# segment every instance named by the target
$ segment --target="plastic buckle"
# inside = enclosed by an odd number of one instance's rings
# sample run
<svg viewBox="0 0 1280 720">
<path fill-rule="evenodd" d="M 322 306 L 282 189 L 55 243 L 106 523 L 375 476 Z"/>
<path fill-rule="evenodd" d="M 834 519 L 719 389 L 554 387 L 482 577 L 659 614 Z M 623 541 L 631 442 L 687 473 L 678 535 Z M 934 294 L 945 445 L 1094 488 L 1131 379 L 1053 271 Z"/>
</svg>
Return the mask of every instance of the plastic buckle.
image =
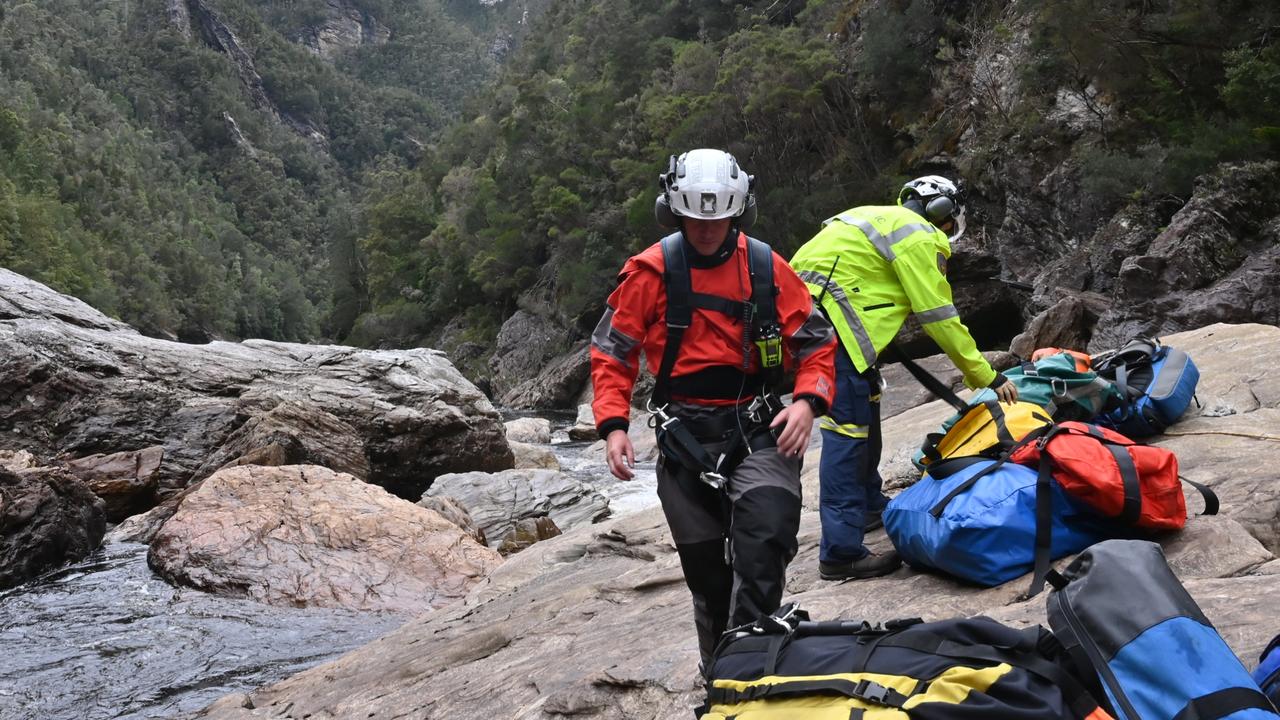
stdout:
<svg viewBox="0 0 1280 720">
<path fill-rule="evenodd" d="M 887 705 L 886 701 L 891 690 L 887 687 L 865 679 L 859 681 L 852 694 L 859 699 L 883 705 Z"/>
</svg>

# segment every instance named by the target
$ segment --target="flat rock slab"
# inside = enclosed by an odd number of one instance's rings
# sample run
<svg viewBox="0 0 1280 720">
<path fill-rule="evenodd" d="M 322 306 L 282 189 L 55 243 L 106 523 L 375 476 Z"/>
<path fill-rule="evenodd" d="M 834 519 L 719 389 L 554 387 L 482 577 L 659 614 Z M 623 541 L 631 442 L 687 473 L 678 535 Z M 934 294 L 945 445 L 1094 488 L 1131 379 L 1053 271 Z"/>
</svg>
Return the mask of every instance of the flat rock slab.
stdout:
<svg viewBox="0 0 1280 720">
<path fill-rule="evenodd" d="M 154 538 L 148 558 L 150 566 L 169 581 L 225 595 L 241 596 L 268 604 L 303 607 L 311 606 L 416 613 L 457 601 L 501 562 L 501 557 L 436 512 L 410 503 L 353 477 L 316 466 L 244 467 L 219 471 L 190 493 Z"/>
<path fill-rule="evenodd" d="M 591 485 L 572 475 L 554 470 L 531 469 L 527 470 L 509 470 L 497 473 L 472 472 L 444 475 L 439 478 L 423 497 L 451 497 L 466 509 L 493 547 L 500 545 L 521 520 L 546 516 L 551 518 L 557 527 L 566 530 L 603 519 L 609 515 L 608 500 Z"/>
</svg>

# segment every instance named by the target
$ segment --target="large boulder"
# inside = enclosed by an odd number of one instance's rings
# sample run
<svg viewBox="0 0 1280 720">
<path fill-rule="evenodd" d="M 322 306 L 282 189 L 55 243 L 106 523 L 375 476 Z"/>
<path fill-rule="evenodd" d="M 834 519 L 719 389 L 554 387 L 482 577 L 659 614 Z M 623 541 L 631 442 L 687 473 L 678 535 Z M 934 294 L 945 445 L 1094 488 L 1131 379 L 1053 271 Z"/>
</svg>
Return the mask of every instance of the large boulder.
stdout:
<svg viewBox="0 0 1280 720">
<path fill-rule="evenodd" d="M 112 523 L 117 523 L 132 515 L 145 511 L 154 506 L 157 486 L 156 474 L 163 459 L 163 447 L 155 446 L 136 451 L 129 451 L 104 455 L 91 455 L 66 462 L 65 468 L 86 483 L 93 492 L 105 501 L 106 521 Z"/>
<path fill-rule="evenodd" d="M 513 419 L 504 424 L 506 437 L 511 442 L 536 443 L 546 444 L 551 442 L 552 429 L 550 421 L 546 418 L 530 417 Z"/>
<path fill-rule="evenodd" d="M 86 484 L 64 469 L 37 467 L 14 468 L 0 464 L 0 590 L 18 585 L 62 564 L 82 559 L 99 546 L 105 531 L 105 504 Z"/>
<path fill-rule="evenodd" d="M 589 342 L 582 341 L 570 351 L 551 361 L 533 378 L 523 381 L 500 395 L 499 402 L 508 407 L 523 409 L 560 409 L 573 407 L 576 399 L 590 380 Z"/>
<path fill-rule="evenodd" d="M 1280 181 L 1280 161 L 1225 166 L 1199 179 L 1193 196 L 1140 254 L 1125 258 L 1119 269 L 1119 283 L 1110 311 L 1100 319 L 1100 335 L 1094 344 L 1100 348 L 1117 346 L 1135 334 L 1159 335 L 1220 322 L 1280 322 L 1280 296 L 1273 290 L 1280 282 L 1280 199 L 1270 188 Z"/>
<path fill-rule="evenodd" d="M 246 463 L 317 463 L 358 476 L 403 496 L 418 497 L 438 474 L 466 470 L 499 470 L 513 466 L 498 414 L 490 402 L 439 353 L 428 349 L 367 351 L 338 346 L 289 344 L 257 340 L 189 345 L 146 337 L 73 299 L 0 268 L 0 385 L 7 389 L 0 407 L 0 428 L 11 448 L 28 450 L 41 459 L 68 459 L 161 446 L 165 457 L 153 474 L 162 499 L 223 467 Z"/>
<path fill-rule="evenodd" d="M 353 477 L 317 466 L 243 467 L 218 471 L 190 493 L 152 541 L 148 564 L 166 580 L 216 593 L 245 597 L 264 603 L 294 607 L 316 606 L 415 613 L 451 603 L 460 598 L 502 561 L 498 555 L 438 513 L 400 499 Z"/>
<path fill-rule="evenodd" d="M 599 521 L 609 515 L 608 500 L 592 486 L 569 474 L 550 470 L 510 470 L 494 474 L 479 472 L 442 475 L 423 497 L 451 497 L 464 507 L 484 533 L 491 546 L 497 546 L 509 536 L 521 519 L 549 516 L 562 531 Z"/>
<path fill-rule="evenodd" d="M 553 451 L 547 445 L 516 442 L 514 441 L 510 443 L 515 460 L 514 463 L 515 469 L 537 469 L 558 470 L 562 469 L 561 463 Z"/>
</svg>

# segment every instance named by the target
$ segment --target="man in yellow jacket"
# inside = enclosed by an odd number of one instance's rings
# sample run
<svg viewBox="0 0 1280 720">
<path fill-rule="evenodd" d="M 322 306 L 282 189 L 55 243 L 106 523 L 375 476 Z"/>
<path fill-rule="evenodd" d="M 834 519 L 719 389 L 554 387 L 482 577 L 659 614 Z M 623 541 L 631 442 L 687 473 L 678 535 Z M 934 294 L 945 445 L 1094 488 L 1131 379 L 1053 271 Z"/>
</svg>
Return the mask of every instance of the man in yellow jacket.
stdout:
<svg viewBox="0 0 1280 720">
<path fill-rule="evenodd" d="M 901 562 L 895 553 L 873 554 L 862 544 L 865 531 L 881 526 L 880 514 L 886 503 L 878 467 L 881 452 L 878 357 L 912 313 L 962 373 L 968 388 L 992 387 L 1003 402 L 1016 401 L 1017 389 L 984 359 L 956 310 L 945 271 L 953 240 L 963 232 L 963 209 L 956 185 L 944 177 L 925 176 L 905 184 L 895 206 L 867 206 L 851 209 L 828 220 L 821 231 L 797 251 L 791 263 L 833 325 L 840 341 L 836 359 L 836 399 L 820 423 L 824 438 L 819 471 L 821 524 L 820 575 L 827 580 L 872 577 L 892 572 Z"/>
</svg>

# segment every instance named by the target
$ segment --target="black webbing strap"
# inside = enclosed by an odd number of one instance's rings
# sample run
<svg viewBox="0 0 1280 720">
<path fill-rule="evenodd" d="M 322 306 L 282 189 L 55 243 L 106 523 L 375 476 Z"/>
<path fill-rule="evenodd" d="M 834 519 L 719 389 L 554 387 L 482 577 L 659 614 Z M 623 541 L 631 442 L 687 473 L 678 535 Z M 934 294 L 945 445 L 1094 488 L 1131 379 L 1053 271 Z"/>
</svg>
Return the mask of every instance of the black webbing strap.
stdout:
<svg viewBox="0 0 1280 720">
<path fill-rule="evenodd" d="M 983 456 L 958 456 L 937 461 L 929 464 L 927 472 L 930 477 L 936 480 L 943 480 L 973 465 L 991 461 L 991 458 Z"/>
<path fill-rule="evenodd" d="M 748 237 L 748 267 L 752 285 L 752 296 L 751 301 L 754 305 L 756 323 L 776 323 L 776 297 L 777 289 L 773 281 L 773 255 L 771 247 L 762 241 Z"/>
<path fill-rule="evenodd" d="M 776 304 L 777 287 L 774 283 L 774 265 L 772 248 L 767 243 L 747 236 L 748 268 L 753 292 L 749 302 L 755 312 L 743 315 L 750 318 L 750 322 L 744 322 L 744 367 L 749 351 L 748 341 L 753 338 L 757 339 L 772 337 L 781 343 L 781 328 L 777 317 Z M 771 367 L 764 366 L 765 359 L 762 352 L 760 372 L 763 376 L 766 390 L 775 392 L 782 383 L 785 371 L 783 362 Z"/>
<path fill-rule="evenodd" d="M 788 644 L 791 637 L 791 633 L 777 633 L 771 637 L 768 646 L 766 653 L 766 661 L 764 669 L 764 676 L 771 676 L 775 674 L 780 654 L 785 644 Z"/>
<path fill-rule="evenodd" d="M 1200 515 L 1214 515 L 1218 514 L 1220 507 L 1220 501 L 1215 492 L 1207 486 L 1179 475 L 1180 480 L 1197 490 L 1204 500 L 1205 504 L 1205 509 Z"/>
<path fill-rule="evenodd" d="M 1098 703 L 1084 686 L 1067 670 L 1038 652 L 1041 630 L 1038 626 L 1022 631 L 1019 643 L 1013 646 L 979 645 L 955 641 L 929 633 L 914 633 L 897 635 L 884 639 L 881 644 L 888 647 L 900 647 L 959 660 L 978 660 L 997 664 L 1004 663 L 1042 677 L 1058 687 L 1071 708 L 1080 719 L 1086 717 L 1098 707 Z"/>
<path fill-rule="evenodd" d="M 1131 456 L 1126 448 L 1134 443 L 1125 444 L 1108 439 L 1096 426 L 1086 425 L 1088 434 L 1109 450 L 1116 461 L 1123 485 L 1123 503 L 1121 512 L 1117 518 L 1121 523 L 1128 525 L 1136 524 L 1140 517 L 1142 505 L 1141 487 L 1136 467 Z"/>
<path fill-rule="evenodd" d="M 951 405 L 958 411 L 963 413 L 969 409 L 969 405 L 959 398 L 953 391 L 925 369 L 910 359 L 895 344 L 891 343 L 885 348 L 885 353 L 892 359 L 902 364 L 919 383 L 936 396 Z"/>
<path fill-rule="evenodd" d="M 1048 452 L 1042 452 L 1040 460 L 1036 488 L 1035 529 L 1035 543 L 1032 578 L 1025 598 L 1033 597 L 1043 590 L 1047 574 L 1052 568 L 1051 563 L 1052 527 L 1053 523 L 1052 510 L 1051 473 L 1052 460 Z"/>
<path fill-rule="evenodd" d="M 1231 687 L 1192 699 L 1171 720 L 1212 720 L 1225 717 L 1241 710 L 1257 709 L 1275 713 L 1276 709 L 1267 697 L 1256 689 L 1244 687 Z"/>
<path fill-rule="evenodd" d="M 693 310 L 691 276 L 684 250 L 682 234 L 678 232 L 667 236 L 661 242 L 664 264 L 664 284 L 666 291 L 666 309 L 665 318 L 667 329 L 664 352 L 652 395 L 653 405 L 660 407 L 666 405 L 670 399 L 669 382 L 680 348 L 684 334 L 691 322 Z"/>
<path fill-rule="evenodd" d="M 715 295 L 691 292 L 691 303 L 693 307 L 718 312 L 739 320 L 746 310 L 746 303 Z"/>
<path fill-rule="evenodd" d="M 987 408 L 996 427 L 997 438 L 1003 446 L 1010 446 L 1016 443 L 1008 428 L 1007 417 L 998 400 L 989 400 L 983 402 L 983 406 Z"/>
<path fill-rule="evenodd" d="M 940 518 L 949 503 L 956 497 L 971 489 L 980 479 L 993 472 L 1005 464 L 1014 452 L 1042 437 L 1049 439 L 1058 429 L 1054 426 L 1046 425 L 1031 431 L 1001 454 L 999 459 L 995 460 L 992 465 L 978 472 L 958 485 L 950 491 L 930 509 L 930 515 L 936 518 Z M 946 477 L 963 468 L 975 463 L 971 462 L 952 468 L 949 464 L 962 460 L 969 460 L 970 458 L 945 459 L 941 464 L 945 473 L 942 477 Z M 989 458 L 977 457 L 973 461 L 980 462 Z M 930 476 L 935 478 L 931 464 L 929 471 Z"/>
<path fill-rule="evenodd" d="M 886 707 L 900 708 L 911 697 L 892 688 L 865 679 L 857 681 L 835 678 L 797 680 L 751 686 L 743 690 L 714 686 L 708 689 L 708 702 L 714 704 L 730 704 L 770 698 L 770 699 L 819 695 L 839 695 Z"/>
</svg>

